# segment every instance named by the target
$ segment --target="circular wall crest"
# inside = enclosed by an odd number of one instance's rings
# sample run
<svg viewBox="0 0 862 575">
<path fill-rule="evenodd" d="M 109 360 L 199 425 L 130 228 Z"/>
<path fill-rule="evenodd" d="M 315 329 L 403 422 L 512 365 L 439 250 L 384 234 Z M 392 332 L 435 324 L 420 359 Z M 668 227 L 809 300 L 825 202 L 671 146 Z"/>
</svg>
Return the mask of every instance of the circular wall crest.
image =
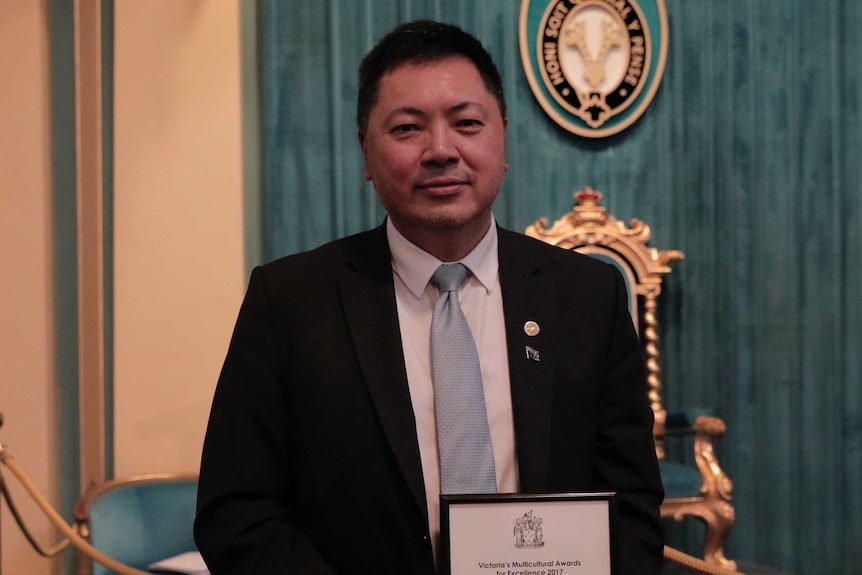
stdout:
<svg viewBox="0 0 862 575">
<path fill-rule="evenodd" d="M 561 126 L 578 135 L 595 138 L 613 135 L 633 124 L 646 110 L 658 89 L 664 69 L 667 50 L 667 18 L 663 0 L 522 0 L 520 20 L 520 49 L 524 68 L 533 93 L 546 113 Z"/>
</svg>

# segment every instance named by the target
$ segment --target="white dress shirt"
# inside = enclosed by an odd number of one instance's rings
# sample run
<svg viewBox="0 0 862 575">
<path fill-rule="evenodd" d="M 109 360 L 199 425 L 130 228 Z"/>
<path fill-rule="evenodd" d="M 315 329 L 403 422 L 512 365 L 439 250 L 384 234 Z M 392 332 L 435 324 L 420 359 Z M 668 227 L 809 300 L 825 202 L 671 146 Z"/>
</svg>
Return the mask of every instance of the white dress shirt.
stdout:
<svg viewBox="0 0 862 575">
<path fill-rule="evenodd" d="M 398 315 L 410 394 L 415 420 L 425 486 L 430 531 L 436 555 L 440 518 L 439 504 L 440 472 L 436 434 L 433 389 L 430 360 L 430 331 L 433 309 L 439 292 L 429 282 L 441 261 L 410 242 L 387 219 L 386 230 L 391 253 Z M 480 363 L 496 469 L 498 493 L 513 493 L 518 491 L 518 481 L 513 418 L 502 298 L 499 277 L 497 225 L 492 221 L 488 231 L 476 247 L 460 261 L 472 272 L 458 292 L 459 300 L 476 343 Z"/>
</svg>

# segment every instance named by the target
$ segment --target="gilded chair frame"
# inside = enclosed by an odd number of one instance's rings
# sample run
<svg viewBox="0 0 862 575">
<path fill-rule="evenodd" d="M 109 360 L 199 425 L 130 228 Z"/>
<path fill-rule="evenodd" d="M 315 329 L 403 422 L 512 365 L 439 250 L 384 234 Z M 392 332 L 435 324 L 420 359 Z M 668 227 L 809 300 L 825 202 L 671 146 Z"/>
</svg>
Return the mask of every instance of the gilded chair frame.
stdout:
<svg viewBox="0 0 862 575">
<path fill-rule="evenodd" d="M 608 214 L 604 206 L 599 205 L 602 194 L 588 187 L 576 193 L 574 208 L 548 228 L 548 219 L 542 218 L 526 229 L 526 234 L 561 248 L 612 259 L 625 276 L 629 290 L 629 306 L 635 326 L 643 342 L 647 376 L 647 394 L 654 416 L 654 434 L 656 454 L 660 462 L 665 462 L 665 441 L 668 434 L 666 409 L 663 404 L 658 331 L 657 306 L 663 279 L 671 270 L 671 264 L 685 258 L 680 250 L 661 250 L 648 246 L 652 229 L 641 220 L 632 218 L 627 225 Z M 706 526 L 703 552 L 705 561 L 731 570 L 735 570 L 735 562 L 725 558 L 723 551 L 724 543 L 735 521 L 735 512 L 731 504 L 733 485 L 722 469 L 714 453 L 713 444 L 727 431 L 724 422 L 716 417 L 700 415 L 684 431 L 694 435 L 694 457 L 701 479 L 700 495 L 693 497 L 665 499 L 661 507 L 661 517 L 680 521 L 686 516 L 698 517 Z"/>
<path fill-rule="evenodd" d="M 187 472 L 189 473 L 153 473 L 137 475 L 112 480 L 102 483 L 92 485 L 78 501 L 75 506 L 73 511 L 75 531 L 90 544 L 90 535 L 91 537 L 89 518 L 91 504 L 107 493 L 117 489 L 150 484 L 177 482 L 192 482 L 198 480 L 198 473 Z M 79 554 L 77 575 L 92 575 L 93 571 L 92 559 L 83 554 Z"/>
</svg>

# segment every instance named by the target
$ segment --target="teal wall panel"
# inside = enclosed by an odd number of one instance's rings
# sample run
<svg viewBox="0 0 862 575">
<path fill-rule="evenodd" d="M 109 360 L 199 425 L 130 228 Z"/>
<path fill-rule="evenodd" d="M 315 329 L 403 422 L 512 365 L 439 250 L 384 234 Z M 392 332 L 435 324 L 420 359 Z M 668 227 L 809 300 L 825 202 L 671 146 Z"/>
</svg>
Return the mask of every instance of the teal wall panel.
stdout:
<svg viewBox="0 0 862 575">
<path fill-rule="evenodd" d="M 52 0 L 48 5 L 48 27 L 50 42 L 50 87 L 52 200 L 51 215 L 53 227 L 54 286 L 53 305 L 56 354 L 56 431 L 60 446 L 56 468 L 59 475 L 59 503 L 56 508 L 65 517 L 72 517 L 74 506 L 80 496 L 79 386 L 78 327 L 78 263 L 77 191 L 75 87 L 74 45 L 75 37 L 73 4 Z M 75 553 L 68 548 L 61 554 L 63 573 L 74 573 Z"/>
<path fill-rule="evenodd" d="M 862 565 L 862 267 L 862 115 L 862 46 L 854 40 L 862 24 L 862 3 L 855 0 L 666 0 L 671 41 L 664 80 L 650 109 L 631 129 L 597 142 L 572 135 L 554 124 L 535 101 L 522 70 L 518 44 L 519 0 L 262 0 L 260 19 L 264 233 L 264 259 L 302 250 L 382 222 L 383 213 L 363 175 L 355 127 L 356 69 L 362 55 L 394 24 L 427 16 L 459 24 L 482 39 L 502 70 L 509 109 L 508 150 L 510 169 L 494 210 L 500 223 L 519 230 L 544 215 L 554 220 L 572 207 L 572 193 L 588 184 L 606 193 L 605 204 L 620 220 L 638 216 L 652 226 L 655 247 L 683 249 L 687 257 L 668 278 L 661 302 L 662 360 L 668 405 L 711 405 L 727 422 L 729 432 L 717 451 L 736 487 L 737 522 L 726 551 L 732 557 L 764 563 L 801 574 L 851 574 Z M 699 533 L 675 532 L 680 544 L 692 550 Z"/>
</svg>

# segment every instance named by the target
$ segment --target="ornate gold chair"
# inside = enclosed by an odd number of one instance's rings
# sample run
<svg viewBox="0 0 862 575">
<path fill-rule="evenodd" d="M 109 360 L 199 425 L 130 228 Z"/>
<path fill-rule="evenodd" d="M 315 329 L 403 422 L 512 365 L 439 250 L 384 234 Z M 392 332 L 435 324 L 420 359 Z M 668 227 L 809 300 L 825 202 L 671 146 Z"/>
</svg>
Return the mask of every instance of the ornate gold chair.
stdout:
<svg viewBox="0 0 862 575">
<path fill-rule="evenodd" d="M 724 543 L 735 521 L 734 509 L 731 504 L 733 485 L 719 464 L 713 450 L 713 442 L 725 434 L 725 423 L 720 419 L 696 410 L 667 411 L 663 405 L 657 315 L 657 304 L 663 277 L 671 271 L 670 264 L 684 258 L 683 252 L 675 250 L 658 250 L 647 245 L 651 237 L 651 229 L 640 220 L 632 219 L 628 226 L 607 213 L 605 207 L 598 205 L 603 194 L 588 188 L 575 194 L 576 206 L 547 229 L 547 219 L 543 218 L 527 228 L 526 234 L 554 245 L 594 256 L 616 265 L 622 272 L 629 291 L 629 305 L 634 323 L 644 345 L 649 399 L 655 417 L 654 432 L 656 452 L 659 459 L 666 497 L 661 509 L 661 517 L 680 521 L 687 516 L 695 516 L 705 523 L 706 531 L 703 547 L 704 559 L 709 563 L 734 571 L 736 562 L 724 558 Z M 697 467 L 668 461 L 665 455 L 665 438 L 687 434 L 694 436 L 694 458 Z"/>
</svg>

